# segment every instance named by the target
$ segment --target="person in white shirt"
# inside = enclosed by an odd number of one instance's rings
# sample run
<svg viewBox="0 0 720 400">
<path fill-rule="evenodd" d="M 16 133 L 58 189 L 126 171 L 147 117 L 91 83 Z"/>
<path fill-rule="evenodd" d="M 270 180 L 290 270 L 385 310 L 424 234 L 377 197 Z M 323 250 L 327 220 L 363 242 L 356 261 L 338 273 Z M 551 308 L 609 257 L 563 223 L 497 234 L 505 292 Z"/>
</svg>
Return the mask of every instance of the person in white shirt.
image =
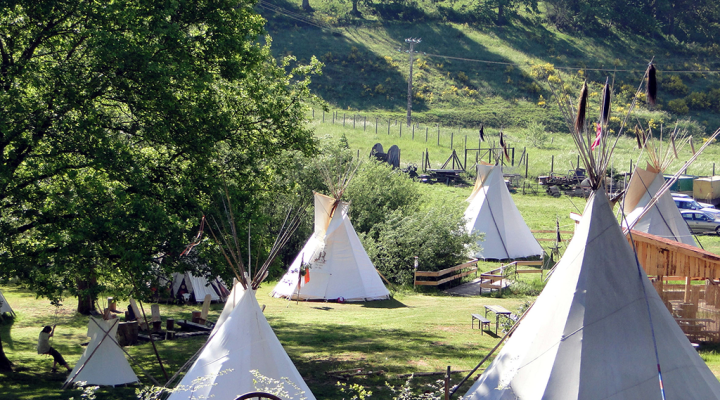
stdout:
<svg viewBox="0 0 720 400">
<path fill-rule="evenodd" d="M 50 346 L 49 342 L 49 338 L 53 336 L 54 332 L 55 326 L 45 326 L 39 335 L 37 350 L 38 354 L 48 354 L 53 356 L 54 360 L 53 364 L 52 373 L 57 371 L 56 365 L 59 364 L 65 367 L 68 371 L 72 370 L 62 356 L 57 350 Z"/>
</svg>

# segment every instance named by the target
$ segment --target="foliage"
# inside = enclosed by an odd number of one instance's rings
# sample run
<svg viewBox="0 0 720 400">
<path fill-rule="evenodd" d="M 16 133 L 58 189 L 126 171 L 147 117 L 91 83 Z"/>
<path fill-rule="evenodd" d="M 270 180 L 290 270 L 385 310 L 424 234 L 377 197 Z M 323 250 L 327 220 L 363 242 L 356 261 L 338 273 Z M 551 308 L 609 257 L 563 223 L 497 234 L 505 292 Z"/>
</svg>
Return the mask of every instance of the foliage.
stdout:
<svg viewBox="0 0 720 400">
<path fill-rule="evenodd" d="M 127 292 L 147 290 L 145 283 L 151 279 L 151 263 L 166 269 L 177 267 L 177 255 L 197 228 L 202 210 L 208 207 L 223 175 L 245 192 L 265 191 L 274 171 L 272 160 L 288 149 L 310 153 L 315 145 L 310 130 L 304 126 L 303 100 L 313 100 L 307 88 L 310 74 L 318 72 L 319 62 L 290 67 L 291 57 L 277 62 L 271 55 L 269 45 L 256 41 L 263 32 L 263 19 L 253 12 L 250 3 L 223 0 L 156 3 L 142 0 L 114 2 L 17 1 L 0 4 L 0 155 L 0 229 L 4 232 L 0 248 L 0 276 L 16 276 L 39 295 L 59 300 L 65 293 L 91 295 L 109 287 L 123 287 Z"/>
<path fill-rule="evenodd" d="M 533 302 L 529 301 L 526 301 L 519 306 L 518 306 L 514 314 L 516 319 L 510 318 L 503 318 L 500 324 L 500 328 L 503 333 L 508 333 L 528 309 L 532 306 Z"/>
<path fill-rule="evenodd" d="M 418 257 L 420 269 L 424 271 L 434 271 L 456 265 L 466 260 L 468 255 L 476 245 L 479 235 L 468 233 L 465 228 L 465 222 L 463 218 L 464 206 L 460 204 L 447 204 L 424 198 L 423 202 L 430 200 L 430 204 L 424 205 L 414 212 L 405 214 L 402 210 L 397 210 L 386 216 L 385 223 L 374 226 L 368 234 L 360 236 L 364 246 L 375 266 L 386 278 L 400 284 L 412 283 L 413 278 L 414 256 Z"/>
<path fill-rule="evenodd" d="M 351 212 L 353 224 L 357 232 L 368 233 L 373 231 L 374 235 L 378 233 L 373 227 L 384 224 L 387 216 L 396 211 L 406 214 L 417 210 L 419 193 L 416 183 L 405 174 L 398 170 L 394 170 L 386 163 L 373 160 L 364 164 L 350 184 L 346 192 L 346 198 L 351 204 Z"/>
<path fill-rule="evenodd" d="M 667 108 L 674 113 L 678 114 L 683 115 L 687 114 L 689 112 L 689 108 L 685 100 L 683 99 L 673 99 L 675 100 L 670 100 L 667 104 Z"/>
<path fill-rule="evenodd" d="M 544 148 L 548 140 L 549 135 L 544 124 L 540 122 L 530 122 L 525 129 L 525 134 L 527 138 L 533 145 L 538 148 Z"/>
</svg>

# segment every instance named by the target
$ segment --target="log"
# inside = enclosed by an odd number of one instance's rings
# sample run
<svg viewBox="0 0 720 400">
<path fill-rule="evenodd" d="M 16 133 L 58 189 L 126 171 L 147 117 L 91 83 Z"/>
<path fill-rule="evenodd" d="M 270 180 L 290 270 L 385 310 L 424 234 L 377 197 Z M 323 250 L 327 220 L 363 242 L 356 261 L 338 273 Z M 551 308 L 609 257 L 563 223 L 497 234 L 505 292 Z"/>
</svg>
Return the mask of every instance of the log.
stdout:
<svg viewBox="0 0 720 400">
<path fill-rule="evenodd" d="M 121 322 L 118 324 L 117 337 L 118 344 L 121 346 L 135 345 L 138 341 L 138 325 L 137 321 L 131 321 L 127 322 Z"/>
<path fill-rule="evenodd" d="M 431 376 L 444 375 L 448 372 L 446 371 L 442 371 L 438 372 L 419 372 L 407 374 L 404 374 L 396 375 L 395 378 L 407 378 L 411 376 Z M 453 370 L 452 369 L 451 374 L 458 373 L 466 373 L 472 371 L 470 370 Z"/>
<path fill-rule="evenodd" d="M 174 319 L 172 318 L 167 318 L 166 321 L 166 330 L 169 331 L 174 331 Z"/>
<path fill-rule="evenodd" d="M 200 330 L 209 332 L 213 329 L 212 328 L 199 324 L 185 320 L 178 320 L 177 323 L 180 326 L 184 328 L 195 330 Z"/>
</svg>

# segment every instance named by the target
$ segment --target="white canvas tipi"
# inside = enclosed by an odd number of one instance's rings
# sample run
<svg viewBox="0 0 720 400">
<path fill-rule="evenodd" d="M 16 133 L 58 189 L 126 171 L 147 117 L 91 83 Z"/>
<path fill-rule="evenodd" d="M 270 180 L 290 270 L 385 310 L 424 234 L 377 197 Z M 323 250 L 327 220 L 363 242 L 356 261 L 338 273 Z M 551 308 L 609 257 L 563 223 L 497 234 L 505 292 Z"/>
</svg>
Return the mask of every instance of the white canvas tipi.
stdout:
<svg viewBox="0 0 720 400">
<path fill-rule="evenodd" d="M 262 375 L 283 382 L 290 396 L 287 400 L 301 398 L 298 389 L 305 393 L 301 396 L 311 400 L 315 399 L 263 315 L 255 296 L 255 291 L 251 289 L 235 291 L 241 285 L 237 283 L 232 291 L 240 297 L 231 312 L 209 339 L 207 344 L 185 376 L 170 396 L 168 400 L 208 398 L 225 399 L 233 399 L 245 393 L 256 391 L 253 374 L 249 371 L 255 370 Z M 232 294 L 227 301 L 232 304 Z"/>
<path fill-rule="evenodd" d="M 646 169 L 636 168 L 631 179 L 622 204 L 627 217 L 623 221 L 623 227 L 630 226 L 634 229 L 686 244 L 696 246 L 694 239 L 685 221 L 680 213 L 669 192 L 664 192 L 653 206 L 640 218 L 642 213 L 653 197 L 666 182 L 661 171 L 648 165 Z"/>
<path fill-rule="evenodd" d="M 7 301 L 5 297 L 3 295 L 1 291 L 0 292 L 0 316 L 5 313 L 7 313 L 14 314 L 14 313 L 10 305 Z"/>
<path fill-rule="evenodd" d="M 665 306 L 642 269 L 638 265 L 634 254 L 612 212 L 603 187 L 594 192 L 566 251 L 545 288 L 493 362 L 466 394 L 471 399 L 612 399 L 616 400 L 661 399 L 661 383 L 658 378 L 658 363 L 667 399 L 720 399 L 720 384 L 691 345 Z"/>
<path fill-rule="evenodd" d="M 172 288 L 172 295 L 177 296 L 184 283 L 186 293 L 193 294 L 195 299 L 196 303 L 202 303 L 207 294 L 211 294 L 211 301 L 221 301 L 226 297 L 229 292 L 222 279 L 217 277 L 208 281 L 205 277 L 193 275 L 190 271 L 183 273 L 173 273 Z"/>
<path fill-rule="evenodd" d="M 335 300 L 342 298 L 348 301 L 361 301 L 387 299 L 390 295 L 362 245 L 347 215 L 349 204 L 315 192 L 315 229 L 313 234 L 290 266 L 287 272 L 273 290 L 272 294 L 276 297 L 310 300 Z M 300 279 L 300 267 L 304 264 L 309 265 L 308 273 Z"/>
<path fill-rule="evenodd" d="M 543 250 L 528 228 L 512 199 L 503 178 L 502 166 L 477 165 L 477 178 L 472 194 L 467 200 L 470 204 L 465 212 L 466 226 L 467 230 L 472 233 L 479 232 L 484 234 L 484 238 L 477 243 L 483 248 L 474 255 L 475 258 L 500 260 L 532 257 L 543 255 Z"/>
<path fill-rule="evenodd" d="M 85 382 L 89 385 L 114 386 L 138 382 L 138 378 L 133 371 L 122 350 L 115 340 L 118 326 L 119 319 L 104 320 L 100 318 L 91 317 L 88 326 L 87 336 L 90 337 L 90 341 L 81 358 L 76 364 L 65 382 L 65 387 L 75 382 Z"/>
</svg>

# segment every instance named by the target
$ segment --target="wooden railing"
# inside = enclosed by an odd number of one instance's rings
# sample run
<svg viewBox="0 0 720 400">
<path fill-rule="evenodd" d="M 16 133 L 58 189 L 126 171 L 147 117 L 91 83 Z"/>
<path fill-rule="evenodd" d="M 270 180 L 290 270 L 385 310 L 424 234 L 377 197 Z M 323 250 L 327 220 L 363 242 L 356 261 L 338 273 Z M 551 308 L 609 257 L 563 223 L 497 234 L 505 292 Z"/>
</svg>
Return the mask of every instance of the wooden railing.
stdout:
<svg viewBox="0 0 720 400">
<path fill-rule="evenodd" d="M 474 272 L 477 274 L 478 269 L 477 264 L 478 259 L 474 259 L 465 263 L 452 267 L 438 271 L 415 271 L 414 278 L 414 286 L 438 286 L 456 279 L 459 279 L 468 275 Z M 436 280 L 418 280 L 418 277 L 436 278 Z M 443 278 L 441 277 L 451 274 L 451 276 Z"/>
</svg>

